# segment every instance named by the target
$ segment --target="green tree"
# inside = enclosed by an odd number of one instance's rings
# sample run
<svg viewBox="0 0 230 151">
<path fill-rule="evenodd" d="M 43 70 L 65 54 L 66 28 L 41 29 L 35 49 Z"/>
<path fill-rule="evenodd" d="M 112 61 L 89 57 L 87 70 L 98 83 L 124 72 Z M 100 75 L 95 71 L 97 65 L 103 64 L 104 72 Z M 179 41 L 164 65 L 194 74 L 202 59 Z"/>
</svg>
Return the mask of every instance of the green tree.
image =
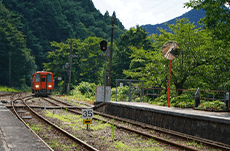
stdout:
<svg viewBox="0 0 230 151">
<path fill-rule="evenodd" d="M 230 24 L 230 9 L 226 7 L 228 5 L 229 7 L 229 0 L 192 0 L 184 5 L 186 6 L 184 7 L 191 7 L 195 9 L 204 9 L 206 12 L 206 17 L 201 20 L 201 22 L 203 22 L 206 28 L 212 29 L 211 30 L 213 34 L 213 38 L 223 40 L 224 42 L 225 47 L 228 47 L 230 37 L 228 33 L 230 32 L 229 22 Z"/>
<path fill-rule="evenodd" d="M 130 47 L 133 52 L 131 55 L 132 60 L 131 65 L 135 64 L 135 68 L 124 71 L 125 74 L 134 78 L 138 78 L 144 80 L 149 86 L 153 85 L 159 87 L 167 87 L 168 79 L 168 61 L 162 56 L 161 49 L 162 45 L 167 41 L 172 40 L 178 42 L 180 45 L 180 56 L 172 61 L 172 82 L 173 86 L 177 89 L 190 88 L 195 88 L 200 87 L 206 89 L 213 89 L 217 88 L 219 84 L 223 81 L 222 78 L 224 77 L 218 77 L 219 71 L 218 73 L 218 68 L 222 65 L 219 59 L 223 54 L 220 49 L 216 49 L 215 45 L 222 42 L 216 40 L 216 41 L 212 39 L 211 32 L 205 29 L 195 28 L 195 25 L 190 23 L 187 19 L 182 19 L 177 21 L 176 25 L 168 25 L 171 31 L 167 32 L 166 30 L 160 29 L 158 30 L 162 33 L 159 36 L 153 33 L 152 37 L 154 42 L 154 46 L 157 51 L 145 50 L 142 48 L 134 47 Z"/>
<path fill-rule="evenodd" d="M 99 44 L 102 39 L 101 38 L 93 37 L 89 37 L 82 42 L 80 39 L 72 39 L 72 54 L 74 55 L 72 63 L 72 74 L 71 83 L 72 85 L 76 85 L 80 83 L 82 81 L 99 84 L 102 82 L 103 72 L 103 57 L 101 57 L 101 52 Z M 66 77 L 67 76 L 66 72 L 63 71 L 63 66 L 67 63 L 69 63 L 70 47 L 70 43 L 71 39 L 67 39 L 66 43 L 51 42 L 51 46 L 57 48 L 53 51 L 49 52 L 49 53 L 48 57 L 54 61 L 49 63 L 44 63 L 46 70 L 51 71 L 54 73 L 54 78 L 61 77 Z M 61 82 L 64 83 L 64 81 Z"/>
<path fill-rule="evenodd" d="M 151 49 L 153 50 L 151 39 L 147 34 L 146 30 L 138 26 L 135 27 L 137 28 L 131 28 L 128 30 L 122 35 L 120 37 L 116 42 L 117 48 L 118 46 L 118 51 L 115 51 L 114 54 L 116 56 L 113 60 L 113 66 L 112 75 L 112 79 L 119 79 L 126 78 L 130 78 L 130 76 L 127 76 L 123 74 L 123 70 L 128 70 L 130 67 L 131 59 L 130 57 L 132 53 L 132 49 L 129 48 L 132 46 L 134 46 L 139 49 L 139 48 L 143 48 L 145 50 Z M 116 83 L 113 83 L 113 87 L 115 84 Z"/>
<path fill-rule="evenodd" d="M 111 24 L 111 17 L 108 12 L 104 15 L 101 14 L 99 10 L 97 10 L 91 0 L 51 0 L 53 1 L 45 0 L 41 0 L 37 1 L 31 0 L 8 0 L 3 2 L 7 8 L 11 10 L 18 16 L 22 17 L 22 26 L 24 34 L 28 36 L 27 43 L 28 47 L 32 50 L 32 56 L 33 54 L 39 71 L 43 69 L 42 63 L 46 63 L 54 61 L 47 57 L 49 51 L 53 51 L 55 49 L 50 46 L 50 42 L 55 41 L 59 43 L 64 41 L 68 38 L 77 39 L 83 40 L 91 36 L 91 37 L 98 36 L 96 37 L 106 38 L 110 37 L 111 29 L 107 26 Z M 114 39 L 119 38 L 119 35 L 123 33 L 124 27 L 117 18 L 115 25 L 119 28 L 115 30 Z"/>
<path fill-rule="evenodd" d="M 9 78 L 11 78 L 11 86 L 21 86 L 27 83 L 29 86 L 30 82 L 30 77 L 35 67 L 34 56 L 33 58 L 30 54 L 31 50 L 27 48 L 26 43 L 26 36 L 22 34 L 20 30 L 22 25 L 19 17 L 16 17 L 16 15 L 5 8 L 1 1 L 0 4 L 0 54 L 1 52 L 0 58 L 1 62 L 0 67 L 0 84 L 3 85 L 8 85 Z M 11 77 L 9 77 L 9 56 L 11 53 Z"/>
</svg>

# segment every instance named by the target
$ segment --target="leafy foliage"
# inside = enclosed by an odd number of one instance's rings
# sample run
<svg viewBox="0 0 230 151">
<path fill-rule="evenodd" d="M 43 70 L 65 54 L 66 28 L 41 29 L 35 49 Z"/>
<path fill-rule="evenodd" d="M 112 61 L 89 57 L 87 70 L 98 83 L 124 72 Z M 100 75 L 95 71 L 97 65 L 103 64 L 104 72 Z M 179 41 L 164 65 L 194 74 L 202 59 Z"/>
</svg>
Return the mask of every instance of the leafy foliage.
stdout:
<svg viewBox="0 0 230 151">
<path fill-rule="evenodd" d="M 129 87 L 126 85 L 127 86 L 123 86 L 121 89 L 121 87 L 117 87 L 117 91 L 116 88 L 116 87 L 111 89 L 111 99 L 112 101 L 116 101 L 116 90 L 117 92 L 117 100 L 121 101 L 125 101 L 126 100 L 127 102 L 128 98 Z"/>
<path fill-rule="evenodd" d="M 86 97 L 90 97 L 89 98 L 95 94 L 95 87 L 96 87 L 95 83 L 91 83 L 82 81 L 76 88 L 84 95 L 86 95 Z"/>
<path fill-rule="evenodd" d="M 22 27 L 23 33 L 28 36 L 27 43 L 28 47 L 32 49 L 32 53 L 35 57 L 36 64 L 38 65 L 38 70 L 43 70 L 42 64 L 47 63 L 51 61 L 47 56 L 47 52 L 54 50 L 50 45 L 51 41 L 61 42 L 65 42 L 66 39 L 71 38 L 83 40 L 90 36 L 95 37 L 95 36 L 99 37 L 104 38 L 110 37 L 111 28 L 107 26 L 110 25 L 112 20 L 107 11 L 103 16 L 96 8 L 91 0 L 55 0 L 51 1 L 47 0 L 32 1 L 26 0 L 7 0 L 2 3 L 9 9 L 22 18 L 21 29 Z M 123 33 L 124 27 L 120 21 L 116 18 L 116 14 L 114 11 L 116 31 L 114 35 L 114 39 L 119 38 L 119 35 Z"/>
<path fill-rule="evenodd" d="M 75 56 L 74 58 L 73 56 L 72 73 L 72 85 L 76 85 L 80 83 L 82 81 L 98 84 L 102 83 L 103 75 L 104 58 L 102 57 L 101 56 L 101 52 L 99 44 L 102 39 L 101 38 L 93 37 L 89 37 L 83 41 L 79 40 L 81 39 L 68 39 L 66 44 L 61 42 L 60 43 L 56 42 L 51 42 L 51 46 L 57 48 L 53 51 L 49 53 L 48 57 L 52 59 L 54 61 L 49 63 L 44 63 L 45 68 L 49 71 L 53 72 L 54 74 L 54 78 L 61 77 L 67 77 L 62 80 L 64 80 L 68 78 L 67 72 L 63 72 L 63 65 L 64 65 L 69 62 L 69 57 L 70 53 L 69 52 L 71 41 L 72 40 L 72 49 L 73 53 L 71 54 Z M 116 46 L 114 46 L 114 50 L 116 51 Z M 64 84 L 64 81 L 61 83 Z M 67 70 L 69 69 L 64 69 Z"/>
<path fill-rule="evenodd" d="M 228 6 L 229 8 L 229 0 L 214 0 L 216 1 L 210 0 L 192 0 L 184 5 L 186 6 L 184 7 L 191 7 L 198 10 L 201 9 L 205 10 L 206 11 L 206 15 L 201 21 L 205 26 L 206 28 L 211 29 L 211 31 L 213 34 L 213 38 L 222 40 L 226 43 L 223 44 L 228 47 L 228 45 L 230 38 L 229 34 L 228 34 L 230 30 L 229 26 L 230 20 L 230 9 L 226 7 Z"/>
<path fill-rule="evenodd" d="M 134 66 L 128 70 L 124 71 L 125 75 L 144 80 L 145 80 L 145 85 L 148 86 L 167 88 L 168 74 L 168 61 L 162 57 L 161 50 L 162 45 L 167 41 L 171 40 L 175 41 L 179 43 L 181 48 L 179 57 L 172 61 L 172 87 L 177 89 L 190 88 L 195 88 L 199 87 L 203 89 L 215 89 L 222 83 L 226 80 L 228 74 L 227 69 L 228 67 L 224 64 L 229 58 L 224 56 L 227 56 L 221 51 L 221 47 L 216 46 L 222 42 L 217 40 L 213 40 L 211 34 L 209 30 L 197 28 L 186 19 L 177 20 L 177 23 L 174 25 L 169 25 L 168 23 L 169 29 L 173 32 L 168 32 L 162 28 L 158 30 L 162 33 L 159 35 L 153 34 L 152 37 L 154 42 L 153 45 L 156 51 L 152 51 L 151 49 L 147 50 L 133 46 L 128 48 L 132 51 L 131 56 L 132 60 L 131 62 Z M 225 61 L 219 60 L 222 56 L 225 58 Z M 178 93 L 181 94 L 182 90 Z"/>
<path fill-rule="evenodd" d="M 0 4 L 0 50 L 1 56 L 0 54 L 0 59 L 2 63 L 0 65 L 0 80 L 2 85 L 8 85 L 9 79 L 10 77 L 11 79 L 11 85 L 19 87 L 20 86 L 24 86 L 25 84 L 29 84 L 29 80 L 35 66 L 34 57 L 30 56 L 31 49 L 28 49 L 26 43 L 26 36 L 20 31 L 21 29 L 22 24 L 20 18 L 18 17 L 12 12 L 5 8 L 1 1 Z M 11 64 L 11 76 L 9 76 L 9 68 L 10 62 Z M 11 62 L 9 60 L 11 56 Z M 25 82 L 28 81 L 27 83 Z"/>
<path fill-rule="evenodd" d="M 130 67 L 131 66 L 132 67 L 131 63 L 131 59 L 130 57 L 132 54 L 133 53 L 130 47 L 134 46 L 138 48 L 142 48 L 142 46 L 144 50 L 152 49 L 152 43 L 150 38 L 147 34 L 146 30 L 138 26 L 135 27 L 137 28 L 131 28 L 124 33 L 117 41 L 116 44 L 118 46 L 119 52 L 118 50 L 116 54 L 115 52 L 116 58 L 113 59 L 114 63 L 113 64 L 113 68 L 116 68 L 114 69 L 112 74 L 114 75 L 113 78 L 116 79 L 123 79 L 120 77 L 133 78 L 130 76 L 128 76 L 123 73 L 124 70 L 128 70 Z M 116 83 L 113 83 L 113 87 L 115 84 Z"/>
<path fill-rule="evenodd" d="M 201 102 L 199 106 L 197 107 L 200 109 L 204 109 L 219 110 L 226 110 L 226 108 L 225 103 L 219 100 L 214 101 L 210 102 L 210 101 L 201 100 Z"/>
</svg>

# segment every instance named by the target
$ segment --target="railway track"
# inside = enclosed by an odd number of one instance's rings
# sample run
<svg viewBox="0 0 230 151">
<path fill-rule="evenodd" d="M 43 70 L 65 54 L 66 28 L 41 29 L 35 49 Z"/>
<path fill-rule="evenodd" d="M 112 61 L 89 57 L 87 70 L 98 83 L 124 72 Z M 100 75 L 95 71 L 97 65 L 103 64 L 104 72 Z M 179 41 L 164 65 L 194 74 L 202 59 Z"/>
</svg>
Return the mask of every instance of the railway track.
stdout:
<svg viewBox="0 0 230 151">
<path fill-rule="evenodd" d="M 163 134 L 172 136 L 171 135 L 187 140 L 196 141 L 196 143 L 202 144 L 206 144 L 213 147 L 217 149 L 228 150 L 230 150 L 229 146 L 226 144 L 221 143 L 212 141 L 210 140 L 204 139 L 194 136 L 192 136 L 177 132 L 169 130 L 164 129 L 162 128 L 158 128 L 154 126 L 145 124 L 138 122 L 116 117 L 106 114 L 95 111 L 94 110 L 94 114 L 96 114 L 110 119 L 92 118 L 95 120 L 99 120 L 104 122 L 105 123 L 113 124 L 111 120 L 111 119 L 115 119 L 117 121 L 123 122 L 127 123 L 127 122 L 133 126 L 134 125 L 138 127 L 138 128 L 133 129 L 126 126 L 123 125 L 125 124 L 116 124 L 114 123 L 118 128 L 123 129 L 128 131 L 138 133 L 136 134 L 142 135 L 146 137 L 153 138 L 157 140 L 174 146 L 183 150 L 199 150 L 199 149 L 191 147 L 178 143 L 174 141 L 168 140 L 162 137 L 154 136 L 151 134 L 144 132 L 142 132 L 143 129 L 147 129 L 150 131 L 156 131 L 160 133 L 165 133 Z M 72 106 L 71 105 L 71 104 L 61 101 L 58 100 L 51 97 L 48 98 L 59 103 L 61 104 L 58 104 L 48 100 L 49 99 L 43 98 L 43 99 L 54 105 L 58 106 L 59 105 L 66 105 L 63 108 L 67 109 L 72 112 L 78 114 L 82 114 L 80 110 L 83 108 L 81 107 L 76 107 L 75 105 L 75 108 L 79 110 L 79 111 L 67 108 Z"/>
<path fill-rule="evenodd" d="M 202 138 L 195 136 L 189 135 L 182 133 L 166 129 L 162 128 L 159 128 L 155 126 L 147 124 L 145 124 L 131 120 L 117 117 L 106 114 L 100 112 L 94 111 L 94 115 L 95 114 L 111 119 L 115 119 L 117 121 L 129 123 L 133 126 L 133 125 L 144 128 L 144 129 L 148 129 L 151 131 L 153 130 L 159 132 L 159 133 L 163 133 L 167 135 L 171 135 L 182 138 L 183 139 L 194 141 L 195 141 L 198 143 L 206 144 L 211 146 L 217 149 L 224 150 L 230 150 L 230 145 L 219 142 L 214 141 Z M 159 137 L 153 137 L 156 139 L 160 140 L 165 141 L 170 144 L 173 145 L 177 146 L 178 143 L 171 142 L 167 140 L 163 139 Z M 71 104 L 49 97 L 51 99 L 67 106 L 71 106 Z M 194 150 L 191 148 L 186 148 L 186 146 L 182 145 L 179 144 L 179 148 L 183 148 L 187 150 Z M 138 133 L 148 137 L 152 137 L 154 136 L 145 135 L 147 134 L 140 132 L 142 131 L 136 131 L 136 133 Z M 93 118 L 96 120 L 101 120 L 104 122 L 107 122 L 111 124 L 108 119 L 103 120 L 104 119 Z M 116 125 L 116 126 L 127 130 L 132 131 L 132 129 L 125 127 L 121 127 L 120 125 Z M 76 112 L 78 111 L 71 110 L 71 111 L 81 114 L 81 111 Z M 81 110 L 83 108 L 81 107 L 75 107 L 79 110 Z"/>
<path fill-rule="evenodd" d="M 114 150 L 114 145 L 112 149 L 108 149 L 111 144 L 109 145 L 107 144 L 108 142 L 107 142 L 101 141 L 101 138 L 106 138 L 106 141 L 108 141 L 108 137 L 109 139 L 109 144 L 111 141 L 109 134 L 111 126 L 110 125 L 108 129 L 101 129 L 97 130 L 89 129 L 90 130 L 86 131 L 85 127 L 80 126 L 78 125 L 82 125 L 82 119 L 81 119 L 79 124 L 71 130 L 71 127 L 73 126 L 69 126 L 73 124 L 76 119 L 71 119 L 72 122 L 66 122 L 68 123 L 61 121 L 56 123 L 61 127 L 63 127 L 75 135 L 80 136 L 78 137 L 82 138 L 91 144 L 93 144 L 97 146 L 97 148 L 100 148 L 100 150 Z M 69 117 L 71 116 L 72 117 L 76 117 L 76 113 L 73 114 L 66 111 L 65 107 L 70 107 L 71 109 L 71 106 L 66 106 L 64 107 L 63 105 L 60 107 L 59 108 L 51 106 L 51 102 L 47 101 L 49 102 L 47 108 L 47 112 L 52 113 L 57 117 L 57 116 L 62 117 L 66 119 Z M 108 124 L 101 124 L 101 122 L 95 122 L 93 123 L 94 127 L 96 125 L 107 125 L 108 127 Z M 152 149 L 154 150 L 155 145 L 154 141 L 152 141 L 150 146 L 154 147 Z M 44 109 L 44 104 L 47 104 L 43 100 L 42 106 L 39 107 L 43 109 Z M 56 118 L 50 117 L 50 120 L 56 121 L 58 121 L 54 119 Z M 80 129 L 81 133 L 80 135 L 78 130 L 78 132 L 77 132 L 78 126 Z M 131 135 L 134 133 L 129 133 L 129 138 L 134 136 Z M 36 104 L 41 101 L 41 97 L 40 100 L 35 103 Z M 167 148 L 169 148 L 170 147 L 164 147 L 168 149 L 165 150 L 172 150 Z M 108 136 L 104 137 L 104 134 Z M 65 126 L 65 123 L 68 124 L 68 127 L 66 124 Z M 143 140 L 146 140 L 144 137 Z M 159 146 L 159 143 L 156 145 Z M 45 98 L 46 100 L 49 98 Z M 66 115 L 68 115 L 67 118 L 66 117 Z M 83 132 L 84 134 L 83 136 L 82 134 Z M 137 138 L 135 139 L 139 141 Z M 98 135 L 95 137 L 93 136 Z M 43 96 L 42 99 L 44 99 Z M 53 105 L 55 104 L 53 103 L 52 103 Z M 128 133 L 124 132 L 126 133 L 125 135 Z M 51 109 L 53 110 L 48 110 Z"/>
<path fill-rule="evenodd" d="M 157 140 L 166 144 L 170 144 L 170 145 L 180 149 L 181 150 L 200 150 L 198 149 L 200 148 L 187 146 L 160 136 L 161 135 L 156 135 L 151 133 L 141 132 L 144 130 L 153 131 L 161 133 L 163 133 L 166 135 L 170 135 L 178 137 L 182 139 L 191 140 L 191 141 L 195 141 L 200 144 L 205 144 L 214 147 L 215 149 L 224 150 L 230 150 L 230 146 L 229 145 L 201 138 L 194 136 L 189 135 L 173 131 L 161 128 L 158 128 L 154 126 L 122 118 L 116 117 L 106 114 L 95 111 L 94 110 L 94 115 L 99 115 L 103 117 L 103 118 L 99 117 L 99 118 L 94 117 L 93 119 L 95 120 L 99 120 L 105 123 L 114 124 L 119 129 L 123 129 L 127 131 L 133 132 L 137 134 Z M 40 98 L 43 99 L 53 105 L 51 106 L 33 106 L 33 108 L 61 109 L 59 108 L 64 109 L 69 111 L 75 114 L 77 114 L 82 115 L 81 110 L 82 108 L 86 108 L 88 107 L 83 107 L 73 106 L 72 104 L 55 99 L 51 97 L 46 98 L 42 97 Z M 33 98 L 28 98 L 28 96 L 26 96 L 21 99 L 23 99 L 29 100 Z M 125 123 L 131 125 L 130 127 L 122 123 Z M 112 122 L 112 119 L 116 120 L 116 123 Z M 18 100 L 20 99 L 16 99 L 14 100 Z M 21 107 L 23 106 L 19 106 L 17 107 Z M 13 94 L 12 97 L 13 99 Z"/>
<path fill-rule="evenodd" d="M 44 130 L 49 132 L 50 133 L 46 135 L 48 138 L 48 135 L 51 135 L 52 131 L 54 132 L 51 137 L 58 139 L 59 143 L 63 144 L 68 144 L 72 145 L 73 150 L 82 150 L 97 151 L 97 149 L 88 144 L 69 133 L 61 128 L 54 124 L 50 121 L 46 119 L 33 110 L 26 102 L 27 101 L 31 99 L 32 99 L 32 97 L 28 98 L 28 96 L 23 98 L 20 96 L 21 97 L 11 101 L 12 103 L 13 110 L 17 117 L 34 133 L 50 150 L 53 150 L 45 141 L 34 132 L 28 125 L 28 124 L 31 125 L 30 121 L 32 117 L 29 117 L 32 116 L 34 121 L 36 116 L 37 121 L 36 122 L 42 121 L 42 123 L 45 123 L 43 128 L 49 128 Z M 15 106 L 15 103 L 13 103 L 17 100 L 21 100 L 25 106 L 22 111 L 20 106 L 20 109 L 19 106 Z M 25 117 L 25 115 L 23 118 L 22 114 L 26 115 L 25 114 L 26 112 L 29 116 Z M 78 144 L 76 148 L 73 144 L 73 143 L 77 143 Z"/>
</svg>

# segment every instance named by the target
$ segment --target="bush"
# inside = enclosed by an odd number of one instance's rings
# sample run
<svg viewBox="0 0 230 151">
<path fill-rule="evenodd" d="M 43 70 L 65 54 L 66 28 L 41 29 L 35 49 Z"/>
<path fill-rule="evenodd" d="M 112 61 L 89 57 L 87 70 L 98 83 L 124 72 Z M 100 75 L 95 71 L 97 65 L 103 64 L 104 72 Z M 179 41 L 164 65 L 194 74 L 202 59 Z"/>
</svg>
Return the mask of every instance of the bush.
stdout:
<svg viewBox="0 0 230 151">
<path fill-rule="evenodd" d="M 226 110 L 226 108 L 225 103 L 219 100 L 215 100 L 217 101 L 208 102 L 210 101 L 201 101 L 200 105 L 197 107 L 201 109 L 205 109 L 220 110 Z"/>
<path fill-rule="evenodd" d="M 80 83 L 75 89 L 77 89 L 82 93 L 80 94 L 87 96 L 85 97 L 89 98 L 95 94 L 95 88 L 96 84 L 94 83 L 84 82 L 84 81 Z"/>
<path fill-rule="evenodd" d="M 170 95 L 170 106 L 177 107 L 192 107 L 196 104 L 195 103 L 193 96 L 190 94 L 181 94 L 180 96 L 172 97 Z M 168 94 L 165 94 L 157 98 L 153 101 L 150 101 L 150 104 L 153 104 L 163 106 L 167 106 L 168 104 Z"/>
<path fill-rule="evenodd" d="M 122 87 L 117 87 L 117 100 L 120 101 L 124 100 L 128 100 L 129 88 L 128 86 L 124 86 L 121 88 Z M 112 88 L 111 93 L 111 99 L 112 101 L 116 101 L 116 87 L 114 88 Z"/>
</svg>

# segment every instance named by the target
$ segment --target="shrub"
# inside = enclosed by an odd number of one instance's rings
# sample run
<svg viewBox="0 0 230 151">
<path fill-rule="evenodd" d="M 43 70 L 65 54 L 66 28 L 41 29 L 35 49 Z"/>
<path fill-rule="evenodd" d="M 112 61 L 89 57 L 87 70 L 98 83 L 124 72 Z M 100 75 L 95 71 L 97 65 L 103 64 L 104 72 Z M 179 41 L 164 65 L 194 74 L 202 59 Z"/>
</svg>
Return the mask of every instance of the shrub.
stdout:
<svg viewBox="0 0 230 151">
<path fill-rule="evenodd" d="M 121 88 L 122 87 L 117 87 L 117 100 L 120 101 L 124 100 L 128 100 L 129 88 L 128 86 L 124 86 Z M 114 88 L 112 88 L 111 93 L 111 99 L 112 101 L 116 101 L 116 87 Z"/>
<path fill-rule="evenodd" d="M 95 94 L 95 88 L 96 84 L 94 83 L 84 82 L 84 81 L 80 83 L 75 89 L 77 89 L 82 93 L 80 94 L 84 95 L 89 98 Z"/>
<path fill-rule="evenodd" d="M 226 110 L 226 108 L 225 103 L 219 100 L 213 101 L 212 102 L 208 101 L 204 101 L 202 100 L 199 106 L 197 107 L 201 109 L 206 109 L 221 110 Z"/>
</svg>

